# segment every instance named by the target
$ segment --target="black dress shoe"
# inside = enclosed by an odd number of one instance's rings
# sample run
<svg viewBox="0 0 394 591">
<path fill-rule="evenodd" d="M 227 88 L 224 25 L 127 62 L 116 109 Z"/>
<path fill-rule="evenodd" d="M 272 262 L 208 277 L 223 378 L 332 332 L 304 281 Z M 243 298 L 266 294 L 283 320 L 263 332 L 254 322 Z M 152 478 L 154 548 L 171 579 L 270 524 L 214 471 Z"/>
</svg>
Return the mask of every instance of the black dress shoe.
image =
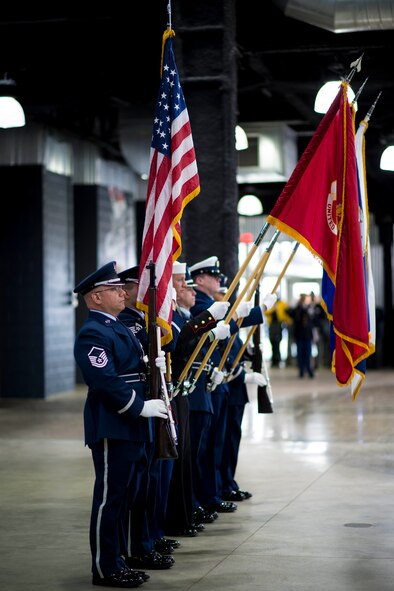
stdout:
<svg viewBox="0 0 394 591">
<path fill-rule="evenodd" d="M 154 549 L 161 554 L 168 555 L 168 554 L 172 554 L 174 550 L 174 548 L 170 545 L 161 540 L 157 540 L 154 544 Z"/>
<path fill-rule="evenodd" d="M 124 575 L 127 572 L 132 574 L 133 575 L 137 575 L 142 578 L 144 582 L 150 579 L 150 575 L 144 571 L 140 570 L 136 570 L 131 568 L 127 565 L 127 561 L 123 555 L 122 557 L 125 566 L 124 567 L 121 571 Z"/>
<path fill-rule="evenodd" d="M 193 523 L 191 527 L 195 529 L 199 532 L 201 532 L 205 530 L 205 525 L 204 527 L 203 523 Z"/>
<path fill-rule="evenodd" d="M 198 533 L 197 529 L 194 528 L 194 526 L 192 526 L 182 530 L 174 532 L 172 532 L 172 536 L 173 535 L 181 537 L 195 537 Z"/>
<path fill-rule="evenodd" d="M 181 546 L 181 542 L 179 540 L 162 537 L 159 541 L 163 542 L 169 545 L 174 549 L 176 549 L 180 547 Z"/>
<path fill-rule="evenodd" d="M 92 585 L 102 586 L 122 588 L 134 588 L 140 586 L 144 582 L 144 578 L 137 573 L 137 571 L 133 571 L 125 567 L 121 572 L 113 574 L 102 578 L 97 576 L 93 576 L 92 581 Z"/>
<path fill-rule="evenodd" d="M 237 491 L 243 494 L 245 499 L 248 499 L 252 497 L 253 496 L 252 493 L 251 493 L 247 491 L 239 490 Z"/>
<path fill-rule="evenodd" d="M 147 570 L 161 570 L 171 568 L 176 561 L 170 556 L 163 555 L 156 551 L 154 551 L 146 555 L 126 557 L 126 564 L 132 568 Z"/>
<path fill-rule="evenodd" d="M 181 544 L 179 540 L 173 540 L 170 538 L 164 538 L 164 537 L 157 540 L 156 540 L 155 544 L 155 548 L 156 552 L 160 552 L 160 554 L 172 554 L 172 552 L 178 548 Z"/>
<path fill-rule="evenodd" d="M 193 516 L 193 522 L 196 523 L 212 523 L 215 519 L 215 518 L 211 513 L 207 511 L 202 507 L 199 507 L 194 511 Z"/>
<path fill-rule="evenodd" d="M 137 570 L 132 571 L 136 573 L 143 579 L 144 582 L 150 579 L 150 575 L 147 573 L 143 571 Z"/>
<path fill-rule="evenodd" d="M 125 575 L 126 572 L 132 576 L 137 577 L 137 576 L 142 578 L 144 582 L 150 579 L 150 575 L 144 571 L 139 570 L 135 570 L 127 566 L 126 565 L 122 571 Z"/>
<path fill-rule="evenodd" d="M 229 501 L 222 501 L 218 503 L 213 507 L 213 510 L 219 513 L 221 512 L 223 513 L 227 513 L 234 512 L 237 508 L 237 507 L 236 503 Z"/>
<path fill-rule="evenodd" d="M 223 493 L 222 496 L 223 500 L 228 501 L 241 501 L 245 500 L 246 497 L 244 495 L 242 491 L 236 490 L 238 491 L 233 490 L 227 493 Z"/>
</svg>

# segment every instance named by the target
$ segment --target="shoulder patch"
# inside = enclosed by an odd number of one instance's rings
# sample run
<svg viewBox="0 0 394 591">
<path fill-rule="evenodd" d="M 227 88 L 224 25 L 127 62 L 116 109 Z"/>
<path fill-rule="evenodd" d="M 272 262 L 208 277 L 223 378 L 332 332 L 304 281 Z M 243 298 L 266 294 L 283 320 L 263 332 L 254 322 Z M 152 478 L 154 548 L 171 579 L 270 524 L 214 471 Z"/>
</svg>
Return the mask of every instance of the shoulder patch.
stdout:
<svg viewBox="0 0 394 591">
<path fill-rule="evenodd" d="M 93 347 L 90 351 L 88 355 L 88 357 L 92 366 L 102 368 L 100 367 L 105 367 L 108 362 L 108 359 L 105 350 L 101 348 L 95 347 Z"/>
</svg>

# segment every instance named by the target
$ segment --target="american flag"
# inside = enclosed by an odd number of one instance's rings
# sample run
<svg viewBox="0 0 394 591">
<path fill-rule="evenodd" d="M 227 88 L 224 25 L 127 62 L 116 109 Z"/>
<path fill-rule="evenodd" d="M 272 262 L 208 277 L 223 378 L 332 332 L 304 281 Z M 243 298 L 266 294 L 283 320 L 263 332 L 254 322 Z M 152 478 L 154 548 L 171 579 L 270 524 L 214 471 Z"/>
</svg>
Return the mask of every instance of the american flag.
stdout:
<svg viewBox="0 0 394 591">
<path fill-rule="evenodd" d="M 176 66 L 172 43 L 175 32 L 168 28 L 163 35 L 163 53 L 161 79 L 153 126 L 152 142 L 150 152 L 150 166 L 145 213 L 138 294 L 137 299 L 137 307 L 148 314 L 148 298 L 150 279 L 150 272 L 146 267 L 151 261 L 155 263 L 157 296 L 156 306 L 157 314 L 156 320 L 162 331 L 162 345 L 172 340 L 171 324 L 172 316 L 172 265 L 182 252 L 180 221 L 184 208 L 200 191 L 200 186 L 195 153 L 188 113 Z"/>
</svg>

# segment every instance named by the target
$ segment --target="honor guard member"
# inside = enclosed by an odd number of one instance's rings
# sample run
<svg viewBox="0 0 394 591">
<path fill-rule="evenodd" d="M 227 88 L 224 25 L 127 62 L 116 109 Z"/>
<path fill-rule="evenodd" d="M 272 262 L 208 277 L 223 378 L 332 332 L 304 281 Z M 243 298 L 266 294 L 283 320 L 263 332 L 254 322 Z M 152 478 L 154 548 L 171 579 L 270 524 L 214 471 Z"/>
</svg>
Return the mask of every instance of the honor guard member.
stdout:
<svg viewBox="0 0 394 591">
<path fill-rule="evenodd" d="M 189 400 L 188 391 L 184 386 L 186 379 L 181 385 L 172 403 L 175 407 L 175 411 L 177 418 L 178 442 L 178 458 L 174 464 L 168 499 L 166 521 L 166 529 L 171 535 L 192 537 L 204 529 L 203 523 L 194 523 L 193 516 L 195 507 L 193 487 L 192 467 L 193 463 L 191 449 Z M 195 348 L 201 335 L 212 330 L 212 341 L 218 335 L 217 321 L 224 317 L 229 307 L 229 303 L 214 304 L 195 318 L 191 317 L 190 309 L 195 303 L 195 286 L 185 263 L 175 262 L 173 266 L 173 283 L 176 293 L 176 308 L 173 313 L 173 333 L 179 332 L 175 348 L 171 355 L 172 378 L 175 388 L 178 386 L 178 380 L 191 354 Z M 226 328 L 225 336 L 229 335 Z"/>
<path fill-rule="evenodd" d="M 189 397 L 191 412 L 191 430 L 192 438 L 200 438 L 198 455 L 196 467 L 195 490 L 198 506 L 195 512 L 195 520 L 210 521 L 210 516 L 216 516 L 220 512 L 233 512 L 238 508 L 234 502 L 222 500 L 219 495 L 218 478 L 220 474 L 220 468 L 224 438 L 226 403 L 226 398 L 228 394 L 228 386 L 221 383 L 225 374 L 216 369 L 219 364 L 222 356 L 217 346 L 207 362 L 217 371 L 209 381 L 214 379 L 215 387 L 210 390 L 208 380 L 200 381 L 201 376 L 207 372 L 203 371 L 197 381 L 196 388 Z M 215 255 L 191 266 L 190 273 L 196 285 L 196 299 L 195 304 L 191 309 L 192 316 L 196 316 L 214 304 L 214 294 L 218 291 L 222 274 L 219 265 L 219 260 Z M 201 413 L 203 406 L 198 407 L 196 390 L 199 394 L 198 401 L 205 400 L 211 402 L 211 408 L 206 410 L 211 412 L 209 427 L 204 429 L 203 436 L 198 433 L 198 424 L 194 425 L 194 419 L 200 419 L 204 415 L 199 414 L 193 415 L 194 409 Z M 202 350 L 204 355 L 210 346 L 204 346 Z M 225 347 L 226 340 L 221 341 Z"/>
<path fill-rule="evenodd" d="M 206 472 L 206 492 L 209 496 L 205 500 L 207 511 L 228 512 L 236 511 L 237 505 L 232 500 L 223 500 L 222 471 L 222 466 L 226 436 L 226 430 L 229 395 L 229 385 L 221 382 L 212 392 L 212 402 L 214 410 L 214 415 L 206 448 L 210 450 L 214 449 L 215 478 L 212 482 L 212 469 Z M 191 275 L 197 284 L 196 291 L 196 303 L 190 312 L 197 313 L 211 304 L 220 288 L 220 281 L 223 275 L 221 272 L 218 257 L 212 256 L 190 267 Z M 239 329 L 235 321 L 242 317 L 242 326 L 249 326 L 262 323 L 264 318 L 262 307 L 258 306 L 253 307 L 253 302 L 245 301 L 239 304 L 236 310 L 234 318 L 230 320 L 231 333 L 236 333 Z M 222 353 L 218 346 L 213 352 L 211 358 L 215 366 L 219 365 L 222 357 Z M 215 492 L 212 498 L 212 485 L 215 485 Z M 231 362 L 230 358 L 226 369 L 230 369 Z M 205 465 L 210 466 L 208 460 Z M 209 491 L 208 483 L 211 483 Z"/>
<path fill-rule="evenodd" d="M 142 477 L 136 496 L 132 487 L 130 493 L 131 497 L 126 517 L 128 536 L 127 535 L 126 561 L 128 565 L 137 568 L 160 570 L 172 567 L 175 562 L 174 558 L 167 555 L 180 545 L 179 541 L 164 538 L 164 516 L 167 498 L 162 481 L 170 480 L 165 472 L 172 471 L 173 460 L 160 460 L 155 457 L 155 444 L 153 436 L 153 442 L 145 447 L 146 471 Z M 144 313 L 136 308 L 139 279 L 139 264 L 119 273 L 118 276 L 123 283 L 126 294 L 124 310 L 119 314 L 119 318 L 135 335 L 140 342 L 147 356 L 149 352 L 148 336 Z M 169 350 L 166 345 L 165 350 Z"/>
<path fill-rule="evenodd" d="M 244 367 L 245 356 L 244 354 L 238 363 L 225 378 L 229 388 L 228 406 L 224 447 L 223 452 L 221 472 L 221 497 L 228 501 L 241 501 L 251 498 L 252 494 L 245 490 L 241 490 L 235 479 L 235 474 L 238 460 L 239 450 L 242 434 L 242 422 L 245 406 L 249 401 L 247 384 L 252 383 L 261 386 L 266 385 L 265 377 L 257 372 L 247 372 Z M 250 317 L 264 315 L 260 314 L 275 304 L 276 295 L 269 294 L 264 298 L 262 307 L 255 306 L 247 317 L 242 321 L 242 326 L 250 321 Z M 236 332 L 228 357 L 231 367 L 236 356 L 243 346 L 243 342 Z M 220 287 L 214 298 L 220 302 L 227 292 L 227 277 L 223 276 L 220 283 Z"/>
<path fill-rule="evenodd" d="M 138 309 L 136 306 L 138 292 L 139 276 L 139 265 L 137 265 L 118 273 L 118 277 L 125 284 L 124 288 L 126 292 L 125 309 L 119 314 L 119 319 L 123 321 L 132 331 L 141 343 L 144 350 L 146 353 L 148 350 L 148 335 L 146 329 L 146 325 L 144 312 Z"/>
<path fill-rule="evenodd" d="M 88 317 L 77 334 L 74 347 L 74 355 L 88 388 L 84 411 L 85 444 L 90 448 L 94 465 L 95 475 L 90 525 L 90 544 L 92 560 L 92 583 L 96 585 L 129 588 L 138 586 L 150 577 L 145 572 L 133 570 L 127 566 L 121 554 L 123 511 L 130 482 L 137 478 L 142 465 L 145 445 L 151 438 L 149 417 L 167 418 L 167 409 L 162 399 L 146 400 L 146 367 L 141 346 L 133 334 L 117 317 L 124 307 L 125 297 L 124 286 L 116 273 L 116 261 L 111 261 L 81 281 L 74 289 L 74 293 L 82 295 L 88 309 Z M 160 354 L 155 361 L 157 367 L 164 372 L 163 358 Z"/>
</svg>

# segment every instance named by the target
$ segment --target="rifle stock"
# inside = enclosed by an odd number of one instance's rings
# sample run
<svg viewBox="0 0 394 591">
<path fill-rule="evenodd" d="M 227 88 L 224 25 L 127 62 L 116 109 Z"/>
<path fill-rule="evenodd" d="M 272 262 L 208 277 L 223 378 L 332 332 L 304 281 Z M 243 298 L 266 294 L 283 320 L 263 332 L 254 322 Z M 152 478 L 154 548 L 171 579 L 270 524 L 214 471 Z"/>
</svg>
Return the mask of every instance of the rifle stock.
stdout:
<svg viewBox="0 0 394 591">
<path fill-rule="evenodd" d="M 255 372 L 261 373 L 265 378 L 268 384 L 264 386 L 258 386 L 257 393 L 258 413 L 273 413 L 273 409 L 271 397 L 272 395 L 267 371 L 265 365 L 261 348 L 261 343 L 260 324 L 253 333 L 253 351 L 254 349 L 252 364 L 252 370 Z M 255 306 L 260 305 L 260 290 L 258 285 L 255 292 L 255 300 L 254 302 Z"/>
<path fill-rule="evenodd" d="M 155 280 L 155 263 L 151 260 L 147 267 L 150 272 L 150 282 L 148 298 L 148 330 L 149 344 L 148 348 L 149 368 L 149 390 L 151 398 L 162 398 L 166 404 L 168 413 L 168 419 L 155 418 L 155 441 L 156 455 L 157 459 L 174 459 L 178 458 L 176 433 L 173 419 L 171 406 L 166 388 L 165 379 L 155 364 L 155 360 L 158 355 L 160 338 L 159 329 L 156 320 L 156 294 L 157 290 Z"/>
</svg>

